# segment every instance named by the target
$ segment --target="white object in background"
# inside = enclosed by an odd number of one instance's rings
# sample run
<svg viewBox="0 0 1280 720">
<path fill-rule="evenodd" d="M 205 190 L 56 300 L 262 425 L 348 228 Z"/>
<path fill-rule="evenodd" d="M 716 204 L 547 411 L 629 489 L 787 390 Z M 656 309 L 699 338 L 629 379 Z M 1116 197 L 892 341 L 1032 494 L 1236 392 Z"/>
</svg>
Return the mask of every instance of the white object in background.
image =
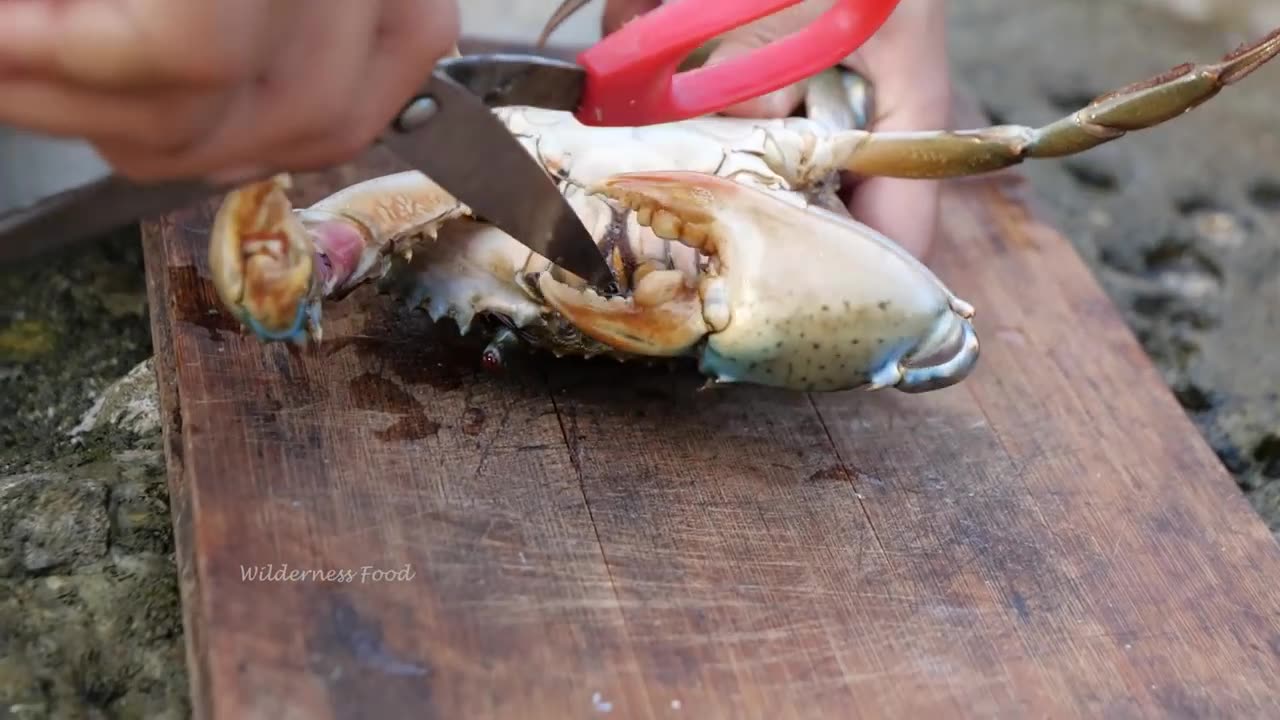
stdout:
<svg viewBox="0 0 1280 720">
<path fill-rule="evenodd" d="M 90 145 L 84 142 L 51 138 L 0 126 L 0 208 L 24 206 L 83 182 L 85 178 L 103 174 L 108 168 L 107 164 Z"/>
</svg>

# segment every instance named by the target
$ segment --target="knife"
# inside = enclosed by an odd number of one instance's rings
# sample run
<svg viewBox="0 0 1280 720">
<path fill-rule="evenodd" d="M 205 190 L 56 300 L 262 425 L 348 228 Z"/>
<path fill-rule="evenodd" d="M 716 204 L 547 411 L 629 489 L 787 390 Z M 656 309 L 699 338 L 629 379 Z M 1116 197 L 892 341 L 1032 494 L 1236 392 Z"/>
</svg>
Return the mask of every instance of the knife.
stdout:
<svg viewBox="0 0 1280 720">
<path fill-rule="evenodd" d="M 557 106 L 559 96 L 548 90 L 563 88 L 572 65 L 549 60 L 521 64 L 520 80 L 500 71 L 505 66 L 493 56 L 466 56 L 441 60 L 421 93 L 410 99 L 379 141 L 412 167 L 418 168 L 469 207 L 477 219 L 493 224 L 554 264 L 577 275 L 605 295 L 618 292 L 612 272 L 598 246 L 549 174 L 509 131 L 490 108 L 505 105 Z"/>
</svg>

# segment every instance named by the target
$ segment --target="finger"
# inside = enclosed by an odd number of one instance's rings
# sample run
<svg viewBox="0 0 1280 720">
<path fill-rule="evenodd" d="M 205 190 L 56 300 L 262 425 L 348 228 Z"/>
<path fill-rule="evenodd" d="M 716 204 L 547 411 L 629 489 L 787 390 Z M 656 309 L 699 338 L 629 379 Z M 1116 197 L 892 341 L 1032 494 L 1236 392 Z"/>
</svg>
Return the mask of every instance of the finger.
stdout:
<svg viewBox="0 0 1280 720">
<path fill-rule="evenodd" d="M 917 257 L 925 257 L 934 243 L 938 224 L 941 186 L 939 181 L 905 178 L 874 177 L 860 180 L 852 192 L 849 208 L 854 217 L 891 238 Z M 935 102 L 912 98 L 911 104 L 902 104 L 903 93 L 913 92 L 893 83 L 878 87 L 877 106 L 884 111 L 872 125 L 873 132 L 888 131 L 924 131 L 942 129 L 947 126 L 948 112 Z M 880 102 L 889 106 L 883 109 Z"/>
<path fill-rule="evenodd" d="M 935 181 L 877 177 L 862 182 L 854 191 L 849 206 L 851 214 L 857 219 L 890 238 L 916 257 L 921 258 L 927 255 L 935 241 L 940 209 L 940 185 Z"/>
<path fill-rule="evenodd" d="M 360 76 L 377 80 L 362 83 L 337 133 L 288 150 L 287 167 L 304 170 L 325 168 L 350 159 L 365 151 L 386 128 L 408 100 L 425 86 L 437 62 L 451 52 L 460 34 L 460 18 L 454 3 L 434 3 L 427 0 L 394 0 L 386 5 L 377 42 Z"/>
<path fill-rule="evenodd" d="M 876 115 L 869 128 L 874 132 L 914 132 L 947 129 L 950 125 L 952 90 L 946 45 L 945 18 L 941 13 L 930 13 L 915 19 L 910 28 L 918 33 L 921 42 L 906 42 L 903 35 L 882 40 L 859 55 L 854 65 L 872 81 L 875 91 Z M 913 179 L 876 177 L 862 180 L 853 191 L 848 208 L 855 217 L 888 236 L 919 258 L 927 255 L 935 241 L 939 221 L 941 186 L 938 181 Z"/>
<path fill-rule="evenodd" d="M 308 1 L 314 11 L 293 13 L 277 22 L 281 48 L 266 71 L 256 81 L 243 84 L 234 90 L 226 115 L 212 130 L 189 145 L 166 152 L 138 152 L 136 145 L 128 143 L 103 143 L 100 151 L 123 172 L 138 180 L 178 176 L 204 176 L 247 166 L 272 168 L 289 149 L 299 144 L 323 142 L 324 138 L 342 133 L 360 84 L 369 81 L 364 74 L 366 60 L 373 51 L 382 4 L 371 2 L 353 3 Z"/>
<path fill-rule="evenodd" d="M 772 92 L 725 108 L 721 113 L 727 116 L 753 118 L 776 118 L 788 116 L 799 106 L 804 97 L 805 83 L 795 83 Z M 706 65 L 712 65 L 744 55 L 763 46 L 763 41 L 752 35 L 730 34 L 709 54 Z"/>
<path fill-rule="evenodd" d="M 852 193 L 849 208 L 854 217 L 893 239 L 917 257 L 925 257 L 934 242 L 939 221 L 941 185 L 938 181 L 902 178 L 872 177 L 860 181 Z M 950 84 L 947 80 L 946 67 L 924 66 L 916 75 L 905 72 L 887 72 L 872 76 L 876 81 L 877 116 L 870 127 L 873 132 L 896 131 L 914 132 L 944 129 L 949 126 Z"/>
<path fill-rule="evenodd" d="M 277 161 L 293 147 L 327 143 L 349 130 L 349 122 L 363 85 L 380 83 L 383 79 L 369 74 L 368 65 L 379 41 L 382 11 L 389 3 L 366 0 L 357 4 L 340 0 L 297 0 L 298 13 L 286 22 L 284 49 L 255 84 L 252 109 L 228 123 L 193 160 L 204 165 L 218 157 L 224 167 L 245 163 L 258 164 Z"/>
<path fill-rule="evenodd" d="M 662 4 L 661 0 L 608 0 L 604 9 L 602 19 L 602 28 L 605 35 L 614 32 L 622 27 L 627 22 L 640 15 L 648 12 L 658 7 Z"/>
<path fill-rule="evenodd" d="M 252 106 L 253 85 L 244 85 L 230 92 L 216 95 L 218 102 L 202 124 L 188 124 L 186 134 L 174 137 L 173 142 L 161 144 L 137 131 L 147 127 L 155 127 L 158 135 L 165 131 L 163 124 L 144 126 L 140 124 L 130 134 L 108 136 L 101 133 L 84 134 L 103 158 L 117 173 L 136 181 L 151 181 L 205 176 L 220 163 L 200 162 L 192 159 L 203 145 L 200 139 L 217 133 L 229 117 L 243 116 Z M 138 109 L 153 108 L 161 103 L 152 101 L 138 103 Z"/>
<path fill-rule="evenodd" d="M 50 136 L 82 138 L 94 142 L 130 142 L 157 151 L 167 147 L 181 146 L 211 127 L 224 100 L 221 95 L 177 89 L 144 95 L 127 95 L 90 88 L 77 87 L 34 77 L 14 77 L 0 80 L 0 122 Z"/>
<path fill-rule="evenodd" d="M 181 158 L 133 153 L 131 148 L 119 146 L 104 148 L 103 154 L 127 167 L 133 176 L 154 177 L 176 174 L 210 176 L 217 181 L 231 181 L 283 170 L 298 172 L 324 169 L 348 161 L 368 148 L 410 96 L 423 86 L 435 63 L 452 49 L 460 30 L 456 7 L 448 2 L 440 10 L 432 0 L 392 0 L 361 6 L 377 11 L 372 23 L 344 18 L 331 26 L 345 36 L 366 36 L 364 48 L 356 59 L 342 62 L 343 52 L 330 52 L 341 69 L 313 68 L 321 83 L 334 85 L 331 91 L 302 112 L 293 88 L 314 90 L 318 85 L 300 72 L 280 71 L 289 81 L 289 95 L 273 91 L 270 83 L 245 89 L 238 97 L 225 125 L 198 151 Z M 323 45 L 325 32 L 317 31 L 302 35 Z M 263 135 L 262 125 L 275 120 L 278 124 Z M 342 83 L 350 87 L 345 93 L 340 90 Z"/>
<path fill-rule="evenodd" d="M 53 81 L 120 90 L 180 86 L 206 89 L 239 79 L 251 72 L 267 43 L 261 31 L 261 19 L 275 3 L 247 0 L 225 0 L 213 3 L 177 2 L 170 0 L 137 0 L 48 2 L 44 0 L 8 0 L 0 3 L 0 71 L 39 70 Z"/>
</svg>

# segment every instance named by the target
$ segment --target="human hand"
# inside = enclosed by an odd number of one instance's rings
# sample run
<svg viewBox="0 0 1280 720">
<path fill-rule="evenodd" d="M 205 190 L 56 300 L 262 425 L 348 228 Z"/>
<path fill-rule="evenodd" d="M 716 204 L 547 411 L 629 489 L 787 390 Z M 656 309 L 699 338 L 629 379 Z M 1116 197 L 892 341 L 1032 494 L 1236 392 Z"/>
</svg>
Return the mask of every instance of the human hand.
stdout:
<svg viewBox="0 0 1280 720">
<path fill-rule="evenodd" d="M 456 0 L 5 0 L 0 3 L 0 121 L 39 133 L 88 140 L 119 173 L 137 180 L 194 177 L 233 180 L 260 172 L 314 170 L 349 160 L 368 147 L 456 41 L 460 23 Z"/>
<path fill-rule="evenodd" d="M 902 0 L 883 27 L 846 60 L 844 65 L 866 77 L 874 86 L 876 115 L 869 129 L 875 131 L 916 131 L 944 129 L 950 119 L 952 90 L 946 40 L 946 3 L 942 0 Z M 858 181 L 848 207 L 855 218 L 884 233 L 918 257 L 924 256 L 932 246 L 938 222 L 940 191 L 938 181 L 877 177 Z M 831 1 L 809 0 L 725 35 L 707 60 L 707 65 L 738 56 L 809 25 L 832 5 Z M 726 109 L 724 114 L 745 117 L 786 117 L 803 101 L 804 84 L 798 84 Z M 605 33 L 613 32 L 634 17 L 658 7 L 662 0 L 608 0 L 603 19 Z"/>
</svg>

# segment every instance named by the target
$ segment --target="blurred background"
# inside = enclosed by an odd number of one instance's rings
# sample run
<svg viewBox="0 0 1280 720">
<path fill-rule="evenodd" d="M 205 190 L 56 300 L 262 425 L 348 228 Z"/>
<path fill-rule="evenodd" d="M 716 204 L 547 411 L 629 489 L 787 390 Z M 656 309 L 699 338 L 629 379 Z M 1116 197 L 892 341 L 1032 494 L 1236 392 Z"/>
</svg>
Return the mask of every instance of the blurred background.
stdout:
<svg viewBox="0 0 1280 720">
<path fill-rule="evenodd" d="M 16 705 L 38 709 L 31 717 L 187 717 L 180 608 L 172 551 L 141 251 L 136 231 L 124 231 L 104 242 L 0 272 L 0 634 L 0 709 Z M 1126 318 L 1190 416 L 1272 530 L 1280 528 L 1280 263 L 1280 64 L 1274 63 L 1184 118 L 1070 159 L 1025 163 L 1040 209 L 1074 244 Z M 996 122 L 1039 125 L 1070 113 L 1098 94 L 1187 61 L 1213 61 L 1241 41 L 1280 26 L 1280 1 L 1264 0 L 952 0 L 951 46 L 956 82 Z M 469 36 L 525 42 L 535 39 L 556 0 L 463 2 L 464 29 Z M 17 192 L 17 172 L 28 186 L 37 172 L 56 181 L 60 168 L 34 168 L 21 160 L 29 139 L 0 132 L 0 192 Z M 587 44 L 598 36 L 599 1 L 556 33 L 552 44 Z M 82 148 L 69 144 L 67 163 L 83 162 Z"/>
</svg>

